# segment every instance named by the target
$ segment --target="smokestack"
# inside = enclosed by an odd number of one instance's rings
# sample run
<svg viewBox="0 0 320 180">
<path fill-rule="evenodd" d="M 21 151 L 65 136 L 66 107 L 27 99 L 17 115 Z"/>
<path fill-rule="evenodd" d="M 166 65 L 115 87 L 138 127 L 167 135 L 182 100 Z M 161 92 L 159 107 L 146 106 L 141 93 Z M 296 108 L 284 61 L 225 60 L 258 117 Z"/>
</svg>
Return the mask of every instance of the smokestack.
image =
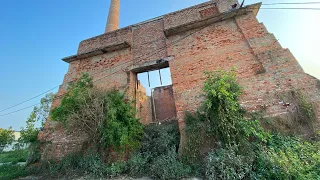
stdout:
<svg viewBox="0 0 320 180">
<path fill-rule="evenodd" d="M 105 33 L 107 33 L 118 29 L 119 27 L 119 21 L 120 5 L 120 0 L 111 0 L 109 12 L 108 18 L 105 30 Z"/>
</svg>

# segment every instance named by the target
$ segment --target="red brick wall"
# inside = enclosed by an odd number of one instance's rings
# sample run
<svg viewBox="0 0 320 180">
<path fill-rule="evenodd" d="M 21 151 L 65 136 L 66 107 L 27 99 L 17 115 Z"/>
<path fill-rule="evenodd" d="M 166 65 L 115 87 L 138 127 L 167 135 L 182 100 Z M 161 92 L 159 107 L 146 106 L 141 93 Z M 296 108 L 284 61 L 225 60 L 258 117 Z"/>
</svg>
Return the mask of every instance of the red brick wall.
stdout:
<svg viewBox="0 0 320 180">
<path fill-rule="evenodd" d="M 167 86 L 165 86 L 154 88 L 152 91 L 152 96 L 154 105 L 155 115 L 155 121 L 161 121 L 172 120 L 176 118 L 176 110 L 174 98 L 173 94 L 173 90 L 171 85 Z"/>
<path fill-rule="evenodd" d="M 283 49 L 274 36 L 268 32 L 264 25 L 257 20 L 254 14 L 249 12 L 200 27 L 196 26 L 192 27 L 189 23 L 200 22 L 204 18 L 210 18 L 219 15 L 214 13 L 203 13 L 208 9 L 217 8 L 220 13 L 225 12 L 230 10 L 231 1 L 216 0 L 216 5 L 211 1 L 183 10 L 168 14 L 162 17 L 89 39 L 81 42 L 79 46 L 78 54 L 86 53 L 96 49 L 118 43 L 127 42 L 131 47 L 74 61 L 70 63 L 68 71 L 64 79 L 64 83 L 78 78 L 83 71 L 92 74 L 96 86 L 103 89 L 117 88 L 123 90 L 128 90 L 128 97 L 137 98 L 135 93 L 137 78 L 135 73 L 130 71 L 133 65 L 138 66 L 168 57 L 170 57 L 169 65 L 171 71 L 173 95 L 175 100 L 175 106 L 181 132 L 184 128 L 184 111 L 194 111 L 199 105 L 203 99 L 201 92 L 202 86 L 205 79 L 203 71 L 211 71 L 221 69 L 229 70 L 236 67 L 239 83 L 244 87 L 240 101 L 241 105 L 249 110 L 258 110 L 263 106 L 267 106 L 269 116 L 276 116 L 287 112 L 288 107 L 284 107 L 279 101 L 277 94 L 295 89 L 301 89 L 317 106 L 318 119 L 320 122 L 320 97 L 319 80 L 310 76 L 304 72 L 289 50 Z M 47 121 L 45 128 L 39 137 L 45 144 L 43 149 L 50 148 L 50 142 L 64 143 L 79 142 L 63 133 L 53 133 L 54 122 Z M 180 28 L 179 32 L 165 36 L 164 31 L 176 28 Z M 54 150 L 60 154 L 52 157 L 62 157 L 66 154 L 61 150 Z M 62 85 L 58 94 L 65 93 L 67 85 Z M 52 104 L 56 107 L 59 103 L 59 99 Z M 160 119 L 164 119 L 158 111 Z M 167 109 L 160 112 L 167 112 Z M 71 147 L 67 152 L 72 151 Z"/>
<path fill-rule="evenodd" d="M 164 29 L 163 18 L 156 20 L 143 24 L 132 27 L 133 37 L 132 35 L 133 41 L 132 53 L 133 55 L 133 63 L 137 64 L 139 63 L 143 63 L 147 61 L 161 59 L 167 57 L 166 44 L 166 37 L 165 37 L 163 29 Z"/>
</svg>

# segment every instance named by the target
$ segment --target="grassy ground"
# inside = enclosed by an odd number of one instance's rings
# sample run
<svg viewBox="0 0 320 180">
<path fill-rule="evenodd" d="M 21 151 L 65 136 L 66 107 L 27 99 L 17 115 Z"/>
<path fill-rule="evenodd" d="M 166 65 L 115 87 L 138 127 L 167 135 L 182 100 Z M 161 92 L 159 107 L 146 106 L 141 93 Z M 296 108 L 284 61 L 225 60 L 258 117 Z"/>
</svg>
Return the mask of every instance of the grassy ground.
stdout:
<svg viewBox="0 0 320 180">
<path fill-rule="evenodd" d="M 28 150 L 26 149 L 22 150 L 18 150 L 7 152 L 0 153 L 0 163 L 11 163 L 15 164 L 19 162 L 26 162 L 28 155 Z"/>
<path fill-rule="evenodd" d="M 17 165 L 18 162 L 26 162 L 28 155 L 28 150 L 26 149 L 24 150 L 18 150 L 7 152 L 0 153 L 0 164 L 3 164 L 1 165 L 0 166 L 0 179 L 2 180 L 6 180 L 15 179 L 15 178 L 24 176 L 28 175 L 28 172 L 24 166 Z M 6 163 L 4 164 L 1 163 Z"/>
<path fill-rule="evenodd" d="M 26 170 L 25 166 L 14 165 L 10 164 L 5 164 L 7 165 L 0 165 L 0 179 L 3 180 L 9 180 L 28 175 L 28 171 Z"/>
</svg>

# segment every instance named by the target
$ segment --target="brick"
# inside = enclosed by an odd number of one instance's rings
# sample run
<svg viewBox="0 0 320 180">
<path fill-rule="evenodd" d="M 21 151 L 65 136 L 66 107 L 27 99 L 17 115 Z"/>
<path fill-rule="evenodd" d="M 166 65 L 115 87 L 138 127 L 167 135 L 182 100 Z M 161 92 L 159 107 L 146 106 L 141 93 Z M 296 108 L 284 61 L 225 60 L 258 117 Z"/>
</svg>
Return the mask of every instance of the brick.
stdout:
<svg viewBox="0 0 320 180">
<path fill-rule="evenodd" d="M 173 117 L 177 118 L 182 136 L 182 147 L 184 136 L 184 111 L 195 111 L 204 99 L 202 95 L 202 87 L 205 80 L 204 71 L 212 71 L 220 69 L 230 70 L 236 68 L 238 82 L 244 89 L 239 101 L 244 108 L 251 111 L 256 111 L 267 105 L 267 112 L 269 116 L 279 116 L 287 113 L 289 108 L 279 103 L 278 95 L 293 90 L 298 89 L 305 93 L 315 105 L 317 114 L 318 122 L 320 122 L 320 84 L 319 80 L 305 73 L 297 61 L 288 49 L 283 49 L 273 34 L 269 33 L 264 25 L 258 21 L 254 14 L 250 12 L 240 14 L 242 10 L 232 10 L 230 6 L 238 1 L 215 0 L 207 2 L 185 9 L 162 16 L 158 18 L 121 29 L 82 41 L 79 46 L 78 54 L 88 53 L 105 47 L 127 41 L 130 47 L 80 59 L 70 62 L 68 71 L 64 78 L 63 84 L 59 89 L 58 95 L 62 95 L 67 92 L 67 83 L 80 77 L 81 73 L 87 72 L 92 75 L 97 87 L 106 90 L 114 88 L 127 92 L 127 96 L 137 101 L 136 107 L 138 111 L 138 116 L 143 124 L 149 124 L 153 119 L 151 110 L 152 99 L 146 96 L 143 87 L 136 86 L 138 82 L 136 72 L 129 70 L 134 66 L 146 64 L 159 60 L 170 59 L 168 63 L 171 71 L 172 85 L 168 90 L 159 88 L 155 93 L 156 106 L 160 107 L 156 113 L 160 120 L 165 120 Z M 42 144 L 42 158 L 61 158 L 68 153 L 82 150 L 87 138 L 65 133 L 67 132 L 57 124 L 48 120 L 43 130 L 38 137 Z M 238 11 L 239 15 L 215 22 L 202 27 L 192 25 L 217 16 L 226 16 L 233 11 Z M 179 32 L 165 35 L 165 30 L 180 27 Z M 59 105 L 59 100 L 55 100 L 51 106 L 55 107 Z M 50 157 L 46 157 L 46 151 L 50 152 Z M 144 67 L 150 70 L 156 66 Z M 58 127 L 58 131 L 53 130 Z"/>
</svg>

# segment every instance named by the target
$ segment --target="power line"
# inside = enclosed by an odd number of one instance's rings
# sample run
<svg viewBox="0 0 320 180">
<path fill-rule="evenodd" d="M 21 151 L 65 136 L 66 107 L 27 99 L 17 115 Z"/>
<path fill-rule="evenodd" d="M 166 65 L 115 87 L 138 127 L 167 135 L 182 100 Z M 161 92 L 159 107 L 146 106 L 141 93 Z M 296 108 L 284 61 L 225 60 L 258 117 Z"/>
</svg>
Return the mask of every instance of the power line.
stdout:
<svg viewBox="0 0 320 180">
<path fill-rule="evenodd" d="M 25 103 L 49 92 L 53 90 L 54 89 L 58 88 L 58 87 L 75 81 L 72 80 L 62 84 L 50 89 L 49 90 L 34 97 L 17 104 L 13 106 L 7 108 L 0 111 L 1 112 L 11 109 Z M 142 56 L 144 55 L 135 58 L 132 60 L 143 58 L 148 58 L 160 52 L 166 48 L 167 48 L 167 45 L 164 46 L 158 49 L 159 50 L 149 56 L 145 57 Z M 176 42 L 172 43 L 172 45 L 188 37 L 194 33 L 191 33 L 182 38 L 177 40 Z M 105 71 L 110 70 L 111 69 L 105 69 L 107 70 L 103 70 L 96 73 L 90 74 L 92 76 L 101 73 Z M 127 61 L 123 63 L 116 66 L 111 67 L 113 68 L 115 68 L 117 67 L 125 64 L 132 61 Z M 152 41 L 148 43 L 153 43 L 155 41 Z M 199 29 L 200 32 L 203 29 Z M 146 44 L 148 44 L 147 43 L 143 43 Z M 12 113 L 7 113 L 10 114 Z M 0 116 L 2 116 L 1 114 Z M 23 109 L 24 111 L 24 108 Z"/>
<path fill-rule="evenodd" d="M 0 110 L 0 112 L 3 112 L 18 106 L 30 101 L 39 97 L 63 85 L 66 84 L 73 82 L 75 81 L 70 81 L 65 83 L 64 83 L 60 85 L 54 87 L 40 94 L 33 97 L 22 102 L 9 107 L 2 110 Z M 272 10 L 320 10 L 320 8 L 261 8 L 259 9 Z M 320 4 L 320 2 L 304 2 L 299 3 L 277 3 L 261 4 L 264 5 L 269 5 L 292 4 Z M 92 76 L 101 73 L 107 70 L 103 70 L 92 74 L 90 75 Z M 156 39 L 156 40 L 149 42 L 148 43 L 153 43 L 155 41 L 160 39 Z M 132 59 L 134 60 L 142 57 L 144 56 L 140 56 L 139 57 Z M 163 50 L 161 47 L 159 51 L 156 52 L 159 52 Z M 130 62 L 131 61 L 128 61 L 123 64 Z M 147 43 L 146 43 L 144 43 L 140 45 L 147 44 Z M 165 45 L 164 48 L 166 47 Z M 147 56 L 146 58 L 148 58 Z M 122 65 L 121 63 L 120 65 Z M 106 69 L 108 70 L 110 69 Z"/>
<path fill-rule="evenodd" d="M 320 2 L 298 2 L 296 3 L 264 3 L 261 5 L 305 5 L 316 4 L 320 4 Z"/>
<path fill-rule="evenodd" d="M 182 40 L 183 40 L 188 37 L 200 31 L 206 27 L 208 26 L 205 26 L 200 29 L 185 36 L 177 40 L 170 44 L 168 45 L 170 46 L 175 44 Z M 19 112 L 24 110 L 35 106 L 41 104 L 39 103 L 32 105 L 15 111 L 0 115 L 0 117 L 6 116 L 14 113 Z M 121 69 L 105 76 L 104 76 L 92 82 L 94 83 L 112 75 L 122 70 L 123 69 Z M 144 58 L 148 58 L 154 55 L 168 47 L 167 45 L 161 47 L 158 51 L 148 54 L 151 55 Z M 129 62 L 131 62 L 131 60 L 115 66 L 111 68 L 120 67 L 118 66 L 123 65 Z M 62 98 L 65 95 L 61 95 L 56 97 L 55 96 L 54 100 Z M 28 101 L 28 100 L 13 106 L 15 107 Z M 46 92 L 41 94 L 36 97 L 38 97 L 50 91 L 46 91 Z M 126 68 L 132 65 L 134 64 L 132 64 L 127 66 L 126 67 Z M 69 83 L 74 81 L 70 81 L 66 83 Z M 54 89 L 53 87 L 51 90 Z M 138 57 L 139 58 L 143 56 Z M 60 86 L 55 87 L 56 88 Z M 106 69 L 109 70 L 111 69 Z M 96 74 L 98 73 L 93 73 Z M 105 69 L 104 71 L 106 71 Z M 9 109 L 8 107 L 7 109 Z"/>
<path fill-rule="evenodd" d="M 7 110 L 11 109 L 27 102 L 43 95 L 49 92 L 50 92 L 55 89 L 59 87 L 60 86 L 56 86 L 48 90 L 47 91 L 40 94 L 29 99 L 17 104 L 2 110 L 0 112 L 3 112 Z"/>
<path fill-rule="evenodd" d="M 274 10 L 316 10 L 316 11 L 320 10 L 320 8 L 259 8 L 259 9 Z M 258 9 L 257 7 L 256 9 Z"/>
<path fill-rule="evenodd" d="M 209 24 L 211 25 L 204 26 L 199 29 L 196 31 L 192 32 L 189 34 L 179 39 L 168 45 L 164 45 L 163 47 L 159 48 L 159 50 L 154 53 L 151 53 L 149 54 L 150 56 L 145 57 L 148 58 L 154 55 L 163 50 L 169 46 L 175 45 L 177 43 L 198 32 L 213 24 Z M 20 109 L 6 114 L 0 115 L 0 117 L 6 116 L 23 110 L 33 107 L 42 103 L 38 103 L 31 106 L 29 106 L 25 108 Z M 112 75 L 122 70 L 123 69 L 116 71 L 101 78 L 94 81 L 92 82 L 94 83 Z M 131 62 L 131 60 L 130 60 L 116 66 L 112 67 L 113 68 L 117 67 L 121 65 L 123 65 L 129 62 Z M 65 94 L 59 96 L 56 96 L 54 99 L 54 100 L 62 98 Z M 229 18 L 223 18 L 219 20 L 222 21 Z M 130 66 L 134 64 L 132 64 L 125 67 L 126 68 Z M 74 81 L 70 81 L 66 83 L 73 82 Z M 142 57 L 144 56 L 139 56 L 139 58 Z M 105 70 L 104 70 L 100 72 L 107 71 Z M 95 73 L 93 74 L 97 74 L 99 73 Z M 111 69 L 106 69 L 109 70 Z"/>
<path fill-rule="evenodd" d="M 168 45 L 164 45 L 163 47 L 159 48 L 159 50 L 149 56 L 148 56 L 144 58 L 148 58 L 160 52 L 169 46 L 174 45 L 175 44 L 184 39 L 202 30 L 210 25 L 206 26 L 205 26 L 183 37 Z M 67 84 L 75 81 L 72 81 L 74 80 L 67 82 L 53 88 L 32 98 L 29 99 L 10 107 L 0 111 L 1 112 L 5 111 L 14 107 L 16 107 L 24 103 L 34 99 L 53 90 L 54 89 L 64 84 Z M 313 10 L 320 10 L 320 8 L 260 8 L 263 9 L 294 9 Z M 5 116 L 21 111 L 35 106 L 41 103 L 37 103 L 37 104 L 11 112 L 6 114 L 0 115 L 0 117 Z M 116 71 L 114 72 L 94 81 L 95 82 L 100 81 L 100 80 L 110 76 L 122 70 L 122 69 L 118 71 Z M 130 60 L 112 67 L 113 68 L 115 68 L 130 62 L 132 61 Z M 91 74 L 91 76 L 101 73 L 111 69 L 105 69 L 107 70 L 103 70 L 96 73 Z M 59 99 L 63 97 L 65 95 L 61 95 L 54 98 L 55 99 Z M 143 57 L 143 55 L 138 57 L 133 59 L 133 60 Z M 220 21 L 225 20 L 223 17 Z M 134 64 L 132 64 L 126 67 L 126 68 L 132 65 Z"/>
<path fill-rule="evenodd" d="M 66 82 L 60 85 L 54 87 L 38 95 L 26 100 L 22 102 L 9 107 L 0 111 L 1 112 L 3 112 L 18 106 L 23 104 L 34 99 L 43 95 L 49 92 L 50 92 L 55 89 L 65 84 L 68 84 L 75 81 L 72 80 L 67 82 Z M 90 75 L 92 76 L 103 72 L 108 70 L 110 69 L 106 69 L 106 70 L 99 71 L 95 73 L 91 74 Z M 117 66 L 123 65 L 131 61 L 127 61 L 124 63 L 120 64 L 116 66 L 113 67 L 119 67 Z"/>
<path fill-rule="evenodd" d="M 9 115 L 15 113 L 22 111 L 26 109 L 28 109 L 37 105 L 41 104 L 42 103 L 38 103 L 33 105 L 17 110 L 6 114 L 0 115 L 0 117 L 1 117 Z"/>
</svg>

